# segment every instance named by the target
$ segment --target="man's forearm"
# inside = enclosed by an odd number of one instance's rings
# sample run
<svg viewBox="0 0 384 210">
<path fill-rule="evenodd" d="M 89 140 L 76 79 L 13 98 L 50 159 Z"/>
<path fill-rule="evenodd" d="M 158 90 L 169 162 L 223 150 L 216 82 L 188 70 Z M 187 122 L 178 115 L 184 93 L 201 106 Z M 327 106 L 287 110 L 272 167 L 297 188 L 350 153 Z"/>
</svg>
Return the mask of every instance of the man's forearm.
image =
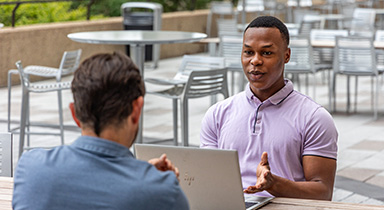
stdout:
<svg viewBox="0 0 384 210">
<path fill-rule="evenodd" d="M 311 199 L 328 200 L 332 200 L 333 187 L 329 187 L 324 183 L 320 180 L 306 181 L 300 182 L 296 182 L 274 175 L 272 175 L 274 183 L 271 188 L 267 190 L 270 194 L 276 197 L 285 197 L 296 198 Z"/>
</svg>

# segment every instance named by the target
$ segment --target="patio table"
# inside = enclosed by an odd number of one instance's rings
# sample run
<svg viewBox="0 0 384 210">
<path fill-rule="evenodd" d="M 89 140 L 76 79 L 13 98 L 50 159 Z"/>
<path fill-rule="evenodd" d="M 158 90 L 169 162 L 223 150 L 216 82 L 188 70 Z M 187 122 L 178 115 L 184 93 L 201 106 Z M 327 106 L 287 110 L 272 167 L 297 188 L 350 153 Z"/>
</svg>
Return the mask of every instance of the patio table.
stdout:
<svg viewBox="0 0 384 210">
<path fill-rule="evenodd" d="M 96 44 L 128 45 L 130 45 L 132 54 L 131 56 L 133 61 L 138 67 L 143 78 L 144 78 L 144 64 L 145 46 L 155 44 L 187 43 L 195 42 L 207 37 L 207 35 L 203 33 L 192 32 L 170 31 L 155 31 L 133 30 L 125 30 L 121 31 L 99 31 L 81 32 L 68 34 L 67 37 L 74 41 L 83 43 Z M 139 129 L 136 140 L 137 143 L 142 143 L 143 141 L 142 131 L 143 117 L 141 116 L 140 121 Z"/>
</svg>

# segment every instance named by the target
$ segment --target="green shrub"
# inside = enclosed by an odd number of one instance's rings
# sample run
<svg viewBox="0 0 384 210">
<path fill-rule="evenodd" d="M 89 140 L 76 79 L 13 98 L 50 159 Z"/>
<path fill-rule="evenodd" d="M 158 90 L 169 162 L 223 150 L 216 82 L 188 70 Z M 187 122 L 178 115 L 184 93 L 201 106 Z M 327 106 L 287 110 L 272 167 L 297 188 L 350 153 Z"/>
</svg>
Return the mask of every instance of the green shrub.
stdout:
<svg viewBox="0 0 384 210">
<path fill-rule="evenodd" d="M 80 20 L 86 20 L 87 8 L 81 5 L 74 9 L 71 6 L 71 2 L 54 2 L 52 3 L 41 3 L 21 4 L 16 11 L 15 20 L 15 25 L 26 25 L 40 23 L 58 22 Z M 5 26 L 12 26 L 12 11 L 15 5 L 0 5 L 0 22 L 4 23 Z M 94 18 L 100 18 L 100 15 L 95 15 Z"/>
</svg>

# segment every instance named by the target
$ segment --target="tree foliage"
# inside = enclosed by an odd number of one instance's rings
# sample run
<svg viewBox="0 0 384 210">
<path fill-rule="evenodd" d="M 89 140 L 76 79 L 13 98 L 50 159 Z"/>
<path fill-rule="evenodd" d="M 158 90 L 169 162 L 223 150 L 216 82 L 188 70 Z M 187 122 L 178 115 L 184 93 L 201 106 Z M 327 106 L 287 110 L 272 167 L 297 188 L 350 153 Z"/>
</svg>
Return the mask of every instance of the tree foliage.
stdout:
<svg viewBox="0 0 384 210">
<path fill-rule="evenodd" d="M 21 4 L 16 13 L 15 20 L 15 25 L 24 25 L 40 23 L 58 22 L 78 20 L 85 20 L 87 13 L 87 5 L 90 1 L 76 1 L 72 2 L 63 2 L 41 3 L 29 3 Z M 169 12 L 202 9 L 208 8 L 210 0 L 133 0 L 136 2 L 155 2 L 163 5 L 163 12 Z M 109 17 L 120 16 L 121 14 L 120 8 L 123 3 L 129 2 L 129 0 L 95 0 L 91 8 L 91 19 L 97 19 L 105 17 Z M 6 26 L 12 26 L 12 11 L 16 5 L 12 4 L 10 5 L 0 5 L 0 23 L 2 23 Z M 14 2 L 19 0 L 0 0 L 0 2 Z M 223 0 L 215 0 L 219 2 Z M 237 2 L 237 0 L 233 0 L 233 2 Z"/>
<path fill-rule="evenodd" d="M 24 25 L 40 23 L 58 22 L 78 20 L 86 20 L 87 8 L 81 5 L 75 9 L 71 9 L 71 2 L 53 2 L 51 3 L 30 3 L 20 4 L 19 8 L 16 10 L 15 21 L 15 25 Z M 12 26 L 12 12 L 15 6 L 11 4 L 12 5 L 0 5 L 0 22 L 4 23 L 5 26 Z M 10 1 L 16 1 L 12 0 Z"/>
</svg>

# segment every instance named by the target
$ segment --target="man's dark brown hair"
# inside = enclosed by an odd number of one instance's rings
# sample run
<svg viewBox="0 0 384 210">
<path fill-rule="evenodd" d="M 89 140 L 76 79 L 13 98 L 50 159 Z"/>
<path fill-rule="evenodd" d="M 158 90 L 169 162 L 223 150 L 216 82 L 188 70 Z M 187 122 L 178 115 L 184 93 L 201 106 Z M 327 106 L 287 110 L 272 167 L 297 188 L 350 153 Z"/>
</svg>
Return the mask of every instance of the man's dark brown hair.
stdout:
<svg viewBox="0 0 384 210">
<path fill-rule="evenodd" d="M 112 54 L 97 54 L 83 61 L 79 68 L 75 71 L 71 89 L 73 94 L 74 100 L 75 112 L 77 119 L 81 122 L 83 127 L 92 128 L 98 136 L 106 126 L 117 126 L 131 114 L 132 110 L 132 102 L 139 97 L 145 95 L 145 88 L 139 70 L 129 57 L 121 53 L 116 52 Z"/>
</svg>

